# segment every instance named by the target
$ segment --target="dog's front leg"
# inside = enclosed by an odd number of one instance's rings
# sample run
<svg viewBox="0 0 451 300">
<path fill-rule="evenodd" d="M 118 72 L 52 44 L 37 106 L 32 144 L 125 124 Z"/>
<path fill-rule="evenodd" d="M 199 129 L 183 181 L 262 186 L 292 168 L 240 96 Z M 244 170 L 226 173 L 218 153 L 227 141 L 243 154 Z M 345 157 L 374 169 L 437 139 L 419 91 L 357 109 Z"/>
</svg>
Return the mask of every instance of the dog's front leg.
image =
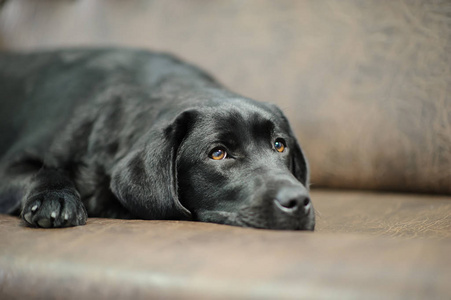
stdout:
<svg viewBox="0 0 451 300">
<path fill-rule="evenodd" d="M 28 225 L 47 228 L 52 227 L 64 227 L 82 225 L 86 224 L 87 213 L 85 208 L 81 201 L 79 194 L 70 178 L 66 175 L 64 171 L 57 169 L 49 169 L 43 168 L 33 177 L 22 201 L 22 218 Z"/>
</svg>

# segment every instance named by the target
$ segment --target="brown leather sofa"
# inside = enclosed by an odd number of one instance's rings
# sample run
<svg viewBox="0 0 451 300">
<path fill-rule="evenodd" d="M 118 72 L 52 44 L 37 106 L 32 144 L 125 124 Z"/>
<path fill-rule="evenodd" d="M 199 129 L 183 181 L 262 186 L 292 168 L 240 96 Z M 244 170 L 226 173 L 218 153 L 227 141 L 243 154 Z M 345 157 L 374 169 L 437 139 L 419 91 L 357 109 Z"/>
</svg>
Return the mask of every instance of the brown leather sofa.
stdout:
<svg viewBox="0 0 451 300">
<path fill-rule="evenodd" d="M 96 1 L 17 1 L 4 1 L 0 9 L 0 45 L 5 49 L 17 50 L 80 45 L 123 45 L 170 51 L 208 70 L 232 89 L 252 98 L 277 103 L 287 114 L 309 159 L 312 172 L 312 197 L 317 213 L 316 232 L 269 231 L 192 222 L 90 219 L 86 226 L 64 229 L 46 230 L 27 228 L 15 217 L 0 215 L 0 299 L 128 299 L 171 298 L 229 299 L 233 298 L 272 299 L 296 298 L 317 299 L 451 299 L 451 281 L 451 4 L 446 1 L 222 1 L 149 1 L 100 3 Z"/>
</svg>

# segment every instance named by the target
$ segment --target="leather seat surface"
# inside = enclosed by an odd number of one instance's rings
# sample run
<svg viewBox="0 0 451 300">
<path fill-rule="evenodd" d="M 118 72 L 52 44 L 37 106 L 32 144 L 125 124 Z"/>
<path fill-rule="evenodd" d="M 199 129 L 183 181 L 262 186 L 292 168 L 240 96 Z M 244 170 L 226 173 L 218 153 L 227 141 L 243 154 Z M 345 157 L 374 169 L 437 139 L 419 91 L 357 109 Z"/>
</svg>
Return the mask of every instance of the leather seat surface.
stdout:
<svg viewBox="0 0 451 300">
<path fill-rule="evenodd" d="M 442 299 L 451 295 L 451 262 L 448 258 L 451 251 L 450 225 L 451 197 L 429 199 L 420 196 L 347 192 L 315 191 L 311 194 L 320 213 L 317 232 L 278 231 L 251 229 L 195 222 L 90 219 L 85 226 L 62 229 L 39 229 L 24 227 L 18 218 L 0 214 L 0 298 L 91 299 L 115 299 L 128 298 L 145 299 L 151 297 L 218 299 L 242 298 L 261 299 L 305 298 L 416 299 Z"/>
</svg>

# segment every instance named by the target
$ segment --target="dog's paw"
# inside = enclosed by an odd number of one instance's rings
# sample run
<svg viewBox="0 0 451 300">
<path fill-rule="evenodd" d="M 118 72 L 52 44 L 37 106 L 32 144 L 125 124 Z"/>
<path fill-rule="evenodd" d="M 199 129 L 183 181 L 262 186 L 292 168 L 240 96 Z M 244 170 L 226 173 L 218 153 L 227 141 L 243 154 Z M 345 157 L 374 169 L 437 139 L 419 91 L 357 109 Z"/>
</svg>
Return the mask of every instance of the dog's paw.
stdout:
<svg viewBox="0 0 451 300">
<path fill-rule="evenodd" d="M 57 227 L 65 227 L 83 225 L 86 223 L 87 217 L 87 213 L 85 208 L 80 199 L 79 195 L 71 191 L 65 190 L 50 190 L 35 195 L 31 195 L 26 201 L 21 214 L 23 220 L 30 226 L 46 228 Z"/>
</svg>

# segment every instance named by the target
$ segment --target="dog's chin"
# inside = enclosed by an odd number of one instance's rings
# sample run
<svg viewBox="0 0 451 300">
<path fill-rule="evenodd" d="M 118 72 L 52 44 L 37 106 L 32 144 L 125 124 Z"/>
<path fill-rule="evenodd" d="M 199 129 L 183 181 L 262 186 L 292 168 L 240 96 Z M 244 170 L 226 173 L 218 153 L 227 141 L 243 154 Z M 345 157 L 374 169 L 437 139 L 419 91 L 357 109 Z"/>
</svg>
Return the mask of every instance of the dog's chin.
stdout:
<svg viewBox="0 0 451 300">
<path fill-rule="evenodd" d="M 197 221 L 215 223 L 234 226 L 255 228 L 262 229 L 285 230 L 304 230 L 313 231 L 315 226 L 315 221 L 314 212 L 303 218 L 292 216 L 273 216 L 271 219 L 257 214 L 246 213 L 246 211 L 237 213 L 233 212 L 217 211 L 201 211 L 195 214 L 195 220 Z"/>
</svg>

